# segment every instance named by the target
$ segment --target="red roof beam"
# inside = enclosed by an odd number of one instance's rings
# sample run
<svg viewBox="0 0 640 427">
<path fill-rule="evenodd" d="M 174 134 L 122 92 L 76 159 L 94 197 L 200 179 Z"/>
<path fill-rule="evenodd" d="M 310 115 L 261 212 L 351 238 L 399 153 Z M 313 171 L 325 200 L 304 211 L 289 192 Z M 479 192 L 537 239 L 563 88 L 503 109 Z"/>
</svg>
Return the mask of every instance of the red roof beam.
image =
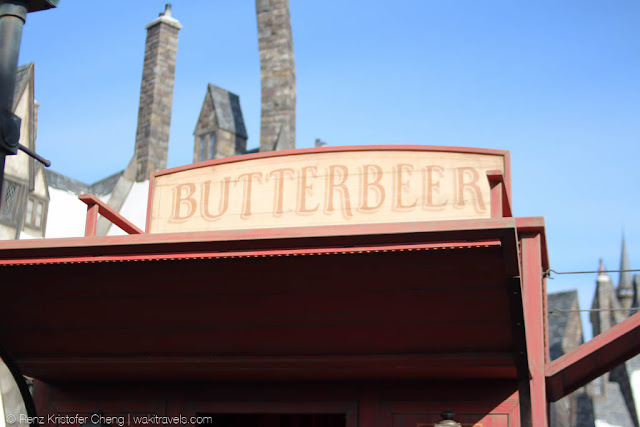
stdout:
<svg viewBox="0 0 640 427">
<path fill-rule="evenodd" d="M 96 236 L 98 215 L 100 214 L 117 226 L 129 234 L 141 234 L 144 232 L 137 227 L 95 196 L 91 194 L 83 194 L 78 196 L 79 199 L 87 205 L 87 215 L 85 229 L 85 237 Z"/>
<path fill-rule="evenodd" d="M 546 370 L 546 381 L 547 395 L 550 401 L 556 401 L 600 376 L 634 356 L 640 353 L 640 313 L 637 313 L 547 365 Z"/>
</svg>

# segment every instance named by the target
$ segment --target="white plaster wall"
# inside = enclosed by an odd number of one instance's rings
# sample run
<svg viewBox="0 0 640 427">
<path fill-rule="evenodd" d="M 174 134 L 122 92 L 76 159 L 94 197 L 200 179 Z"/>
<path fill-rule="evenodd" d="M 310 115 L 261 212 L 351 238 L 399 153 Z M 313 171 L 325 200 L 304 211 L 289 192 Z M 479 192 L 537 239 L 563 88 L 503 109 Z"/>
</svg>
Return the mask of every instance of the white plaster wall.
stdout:
<svg viewBox="0 0 640 427">
<path fill-rule="evenodd" d="M 45 185 L 45 181 L 44 172 L 42 167 L 37 167 L 36 169 L 34 191 L 30 194 L 33 194 L 41 198 L 46 199 L 48 198 L 48 194 L 47 189 Z M 40 238 L 44 237 L 41 230 L 36 230 L 31 228 L 26 224 L 20 234 L 20 239 L 31 239 Z"/>
<path fill-rule="evenodd" d="M 636 411 L 640 412 L 640 370 L 637 370 L 632 373 L 631 378 L 631 385 Z M 640 417 L 640 413 L 638 413 L 639 419 Z"/>
<path fill-rule="evenodd" d="M 46 199 L 47 197 L 47 189 L 45 183 L 44 171 L 42 167 L 36 167 L 35 182 L 33 193 L 37 196 Z"/>
<path fill-rule="evenodd" d="M 87 206 L 79 200 L 77 195 L 59 189 L 49 188 L 50 201 L 49 204 L 45 238 L 80 237 L 84 236 Z"/>
<path fill-rule="evenodd" d="M 16 231 L 15 228 L 10 227 L 2 224 L 0 224 L 0 240 L 11 240 L 15 239 L 15 235 Z"/>
<path fill-rule="evenodd" d="M 595 420 L 595 426 L 598 427 L 623 427 L 625 426 L 612 425 L 604 421 L 600 420 Z"/>
<path fill-rule="evenodd" d="M 145 181 L 143 182 L 134 182 L 120 210 L 120 215 L 122 216 L 144 231 L 145 230 L 149 185 L 149 181 Z M 112 225 L 106 235 L 125 235 L 128 234 L 119 228 L 119 227 Z"/>
</svg>

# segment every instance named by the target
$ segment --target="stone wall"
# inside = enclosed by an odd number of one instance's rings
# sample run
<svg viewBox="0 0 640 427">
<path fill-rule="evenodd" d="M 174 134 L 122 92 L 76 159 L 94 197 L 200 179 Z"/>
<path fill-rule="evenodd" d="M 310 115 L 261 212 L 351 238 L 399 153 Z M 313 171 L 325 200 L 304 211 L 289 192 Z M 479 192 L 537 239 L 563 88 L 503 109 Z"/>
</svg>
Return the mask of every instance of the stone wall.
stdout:
<svg viewBox="0 0 640 427">
<path fill-rule="evenodd" d="M 214 158 L 218 159 L 236 155 L 243 154 L 246 143 L 246 139 L 239 136 L 234 133 L 219 128 L 216 134 L 216 141 Z"/>
</svg>

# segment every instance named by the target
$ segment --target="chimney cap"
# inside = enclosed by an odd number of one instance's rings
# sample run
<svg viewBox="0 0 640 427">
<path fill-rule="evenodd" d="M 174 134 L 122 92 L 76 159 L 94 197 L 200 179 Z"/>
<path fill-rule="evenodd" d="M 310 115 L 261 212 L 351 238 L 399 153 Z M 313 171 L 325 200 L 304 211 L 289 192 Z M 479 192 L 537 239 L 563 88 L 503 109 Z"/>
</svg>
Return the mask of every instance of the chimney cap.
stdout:
<svg viewBox="0 0 640 427">
<path fill-rule="evenodd" d="M 177 29 L 180 30 L 182 27 L 181 23 L 176 19 L 171 16 L 171 11 L 172 5 L 169 3 L 165 4 L 165 8 L 164 12 L 159 14 L 159 17 L 150 23 L 144 28 L 148 29 L 160 23 L 164 23 Z"/>
<path fill-rule="evenodd" d="M 165 4 L 165 8 L 164 12 L 160 13 L 159 16 L 164 16 L 171 17 L 171 10 L 172 6 L 170 3 L 166 3 L 168 4 Z"/>
</svg>

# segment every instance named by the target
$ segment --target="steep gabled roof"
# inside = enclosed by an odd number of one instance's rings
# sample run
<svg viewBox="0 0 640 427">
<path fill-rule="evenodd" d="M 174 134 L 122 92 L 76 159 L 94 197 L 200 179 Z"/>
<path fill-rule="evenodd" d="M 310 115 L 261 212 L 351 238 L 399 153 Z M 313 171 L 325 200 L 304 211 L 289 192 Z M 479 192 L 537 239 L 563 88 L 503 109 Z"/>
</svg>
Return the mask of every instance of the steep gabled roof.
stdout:
<svg viewBox="0 0 640 427">
<path fill-rule="evenodd" d="M 16 80 L 16 84 L 14 90 L 13 105 L 13 109 L 15 110 L 21 95 L 29 83 L 33 75 L 34 65 L 33 63 L 29 63 L 18 67 L 17 71 Z"/>
<path fill-rule="evenodd" d="M 90 193 L 99 196 L 104 196 L 110 194 L 113 190 L 118 180 L 124 171 L 120 171 L 92 184 L 87 184 L 64 175 L 49 169 L 44 169 L 47 182 L 49 187 L 73 193 L 77 195 L 85 193 Z"/>
<path fill-rule="evenodd" d="M 593 337 L 603 332 L 622 321 L 626 316 L 623 314 L 623 310 L 618 299 L 615 287 L 610 276 L 604 273 L 605 269 L 601 260 L 599 270 L 600 272 L 596 281 L 596 289 L 592 305 L 593 310 L 590 314 L 590 318 L 592 325 Z"/>
<path fill-rule="evenodd" d="M 549 347 L 551 360 L 555 360 L 564 354 L 563 345 L 563 340 L 567 333 L 567 328 L 570 322 L 571 316 L 579 316 L 579 312 L 572 312 L 569 310 L 574 310 L 578 308 L 578 293 L 576 289 L 570 291 L 548 294 L 547 300 L 549 315 L 548 317 L 549 321 L 548 329 L 549 335 Z"/>
<path fill-rule="evenodd" d="M 244 138 L 248 138 L 240 105 L 239 96 L 226 90 L 212 84 L 208 84 L 208 90 L 213 101 L 219 128 L 226 130 Z"/>
</svg>

